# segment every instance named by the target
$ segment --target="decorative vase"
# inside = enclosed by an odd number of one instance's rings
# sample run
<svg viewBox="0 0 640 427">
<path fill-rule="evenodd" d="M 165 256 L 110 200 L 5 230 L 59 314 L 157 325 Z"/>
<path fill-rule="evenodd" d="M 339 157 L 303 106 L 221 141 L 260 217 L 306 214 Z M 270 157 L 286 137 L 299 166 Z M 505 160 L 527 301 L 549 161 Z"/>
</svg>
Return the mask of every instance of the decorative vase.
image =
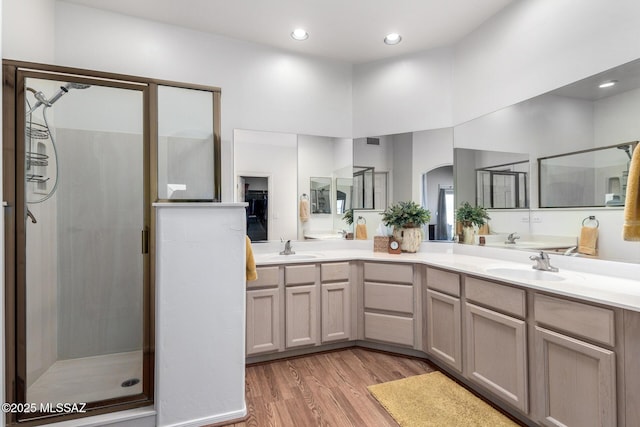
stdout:
<svg viewBox="0 0 640 427">
<path fill-rule="evenodd" d="M 414 253 L 418 251 L 422 242 L 423 236 L 421 228 L 402 228 L 398 229 L 394 228 L 393 235 L 396 240 L 400 242 L 401 251 L 405 252 Z"/>
<path fill-rule="evenodd" d="M 463 243 L 466 244 L 474 244 L 475 236 L 475 231 L 473 227 L 474 226 L 464 226 L 463 229 Z"/>
</svg>

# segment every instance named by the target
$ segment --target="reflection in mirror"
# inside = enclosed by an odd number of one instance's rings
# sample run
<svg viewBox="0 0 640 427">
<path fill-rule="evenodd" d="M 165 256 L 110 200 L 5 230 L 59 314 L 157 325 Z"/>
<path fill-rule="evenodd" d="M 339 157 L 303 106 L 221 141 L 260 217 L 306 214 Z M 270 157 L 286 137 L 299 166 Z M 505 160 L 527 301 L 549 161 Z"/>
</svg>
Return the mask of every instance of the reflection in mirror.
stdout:
<svg viewBox="0 0 640 427">
<path fill-rule="evenodd" d="M 517 163 L 484 167 L 477 169 L 476 174 L 477 191 L 476 195 L 477 205 L 485 208 L 500 209 L 528 208 L 528 181 L 529 161 L 525 161 Z"/>
<path fill-rule="evenodd" d="M 352 209 L 352 198 L 353 178 L 336 178 L 336 214 L 344 215 L 347 210 Z"/>
<path fill-rule="evenodd" d="M 373 183 L 374 191 L 372 204 L 367 206 L 373 207 L 371 216 L 363 209 L 358 214 L 367 217 L 367 227 L 370 231 L 369 236 L 374 235 L 381 218 L 379 213 L 392 203 L 411 200 L 431 211 L 431 234 L 425 230 L 424 238 L 434 237 L 436 221 L 438 183 L 448 187 L 453 184 L 452 172 L 448 180 L 441 182 L 437 179 L 427 180 L 426 174 L 442 165 L 453 165 L 453 128 L 434 129 L 380 136 L 373 138 L 358 138 L 353 141 L 353 157 L 355 165 L 365 165 L 373 169 Z M 355 194 L 357 185 L 354 180 L 354 206 L 364 206 L 355 204 Z M 428 180 L 430 189 L 424 189 Z M 359 169 L 353 169 L 356 174 Z"/>
<path fill-rule="evenodd" d="M 354 166 L 353 179 L 353 205 L 354 209 L 374 209 L 375 203 L 375 180 L 374 182 L 375 169 L 371 167 Z"/>
<path fill-rule="evenodd" d="M 442 240 L 449 241 L 453 239 L 454 216 L 455 211 L 454 198 L 453 175 L 453 165 L 446 165 L 431 170 L 423 174 L 422 197 L 431 212 L 431 218 L 427 234 L 429 240 Z"/>
<path fill-rule="evenodd" d="M 564 153 L 579 152 L 601 147 L 628 145 L 640 136 L 640 121 L 636 119 L 640 113 L 640 60 L 636 60 L 544 94 L 458 125 L 454 128 L 455 148 L 498 150 L 528 153 L 530 159 L 548 158 Z M 577 207 L 566 198 L 575 196 L 566 192 L 553 194 L 548 191 L 556 188 L 544 178 L 540 180 L 538 167 L 530 169 L 529 198 L 530 211 L 525 214 L 519 209 L 494 209 L 491 213 L 491 229 L 510 233 L 515 231 L 534 240 L 540 237 L 578 237 L 581 233 L 581 224 L 585 217 L 596 216 L 600 223 L 597 247 L 597 258 L 638 263 L 640 259 L 640 245 L 622 241 L 623 208 L 615 205 L 617 194 L 622 195 L 623 175 L 628 157 L 623 149 L 612 149 L 624 157 L 617 162 L 622 168 L 601 177 L 596 185 L 601 187 L 590 203 L 591 207 Z M 475 195 L 468 192 L 460 198 L 456 187 L 456 203 L 465 200 L 472 201 Z M 599 84 L 616 79 L 617 85 L 603 88 Z M 556 200 L 538 200 L 541 192 Z M 572 206 L 565 209 L 546 209 L 554 204 L 558 206 Z M 544 179 L 543 188 L 537 188 Z"/>
<path fill-rule="evenodd" d="M 293 134 L 234 129 L 234 174 L 236 186 L 235 201 L 241 202 L 245 201 L 257 209 L 247 209 L 247 215 L 256 215 L 256 217 L 247 217 L 247 225 L 259 228 L 267 228 L 263 235 L 268 239 L 274 240 L 282 238 L 286 240 L 297 238 L 297 219 L 298 200 L 296 175 L 297 177 L 297 135 Z M 253 191 L 263 191 L 262 196 L 269 198 L 265 201 L 267 213 L 259 211 L 251 199 L 262 195 L 247 193 Z M 261 224 L 257 217 L 260 213 L 266 216 Z"/>
<path fill-rule="evenodd" d="M 206 91 L 158 85 L 158 199 L 163 200 L 216 200 L 217 196 L 214 177 L 215 173 L 214 117 L 213 106 L 214 93 Z"/>
<path fill-rule="evenodd" d="M 311 204 L 311 214 L 331 214 L 331 178 L 325 177 L 312 177 L 310 180 Z"/>
<path fill-rule="evenodd" d="M 474 205 L 478 205 L 487 208 L 528 208 L 529 192 L 528 178 L 529 174 L 529 154 L 455 148 L 454 153 L 455 163 L 455 181 L 456 203 L 459 204 L 466 201 Z"/>
<path fill-rule="evenodd" d="M 631 157 L 633 151 L 637 145 L 637 141 L 634 142 L 542 158 L 538 159 L 539 177 L 540 182 L 539 191 L 540 208 L 572 207 L 621 206 L 625 204 L 626 187 Z"/>
</svg>

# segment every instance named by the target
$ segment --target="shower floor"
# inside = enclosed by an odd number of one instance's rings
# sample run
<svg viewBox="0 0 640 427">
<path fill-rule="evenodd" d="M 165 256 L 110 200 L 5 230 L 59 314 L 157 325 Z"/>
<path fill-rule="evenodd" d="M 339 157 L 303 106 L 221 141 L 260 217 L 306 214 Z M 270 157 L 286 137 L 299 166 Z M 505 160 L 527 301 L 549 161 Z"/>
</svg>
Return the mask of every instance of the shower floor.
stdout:
<svg viewBox="0 0 640 427">
<path fill-rule="evenodd" d="M 56 361 L 43 375 L 39 377 L 27 391 L 26 401 L 30 403 L 83 403 L 142 393 L 142 351 L 129 352 L 82 358 Z M 121 387 L 122 382 L 133 378 L 141 379 L 139 383 L 130 387 Z"/>
</svg>

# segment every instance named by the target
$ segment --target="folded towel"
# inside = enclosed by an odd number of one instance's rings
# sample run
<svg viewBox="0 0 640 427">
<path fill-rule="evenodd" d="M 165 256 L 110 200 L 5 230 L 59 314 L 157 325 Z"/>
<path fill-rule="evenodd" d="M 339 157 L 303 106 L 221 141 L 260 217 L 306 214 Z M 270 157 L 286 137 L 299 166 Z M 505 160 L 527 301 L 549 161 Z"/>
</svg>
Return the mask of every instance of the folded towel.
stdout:
<svg viewBox="0 0 640 427">
<path fill-rule="evenodd" d="M 309 201 L 306 199 L 301 199 L 299 205 L 299 214 L 300 220 L 302 223 L 309 221 L 310 209 Z"/>
<path fill-rule="evenodd" d="M 626 194 L 624 214 L 623 239 L 627 241 L 640 241 L 640 148 L 640 144 L 634 148 L 628 176 Z"/>
<path fill-rule="evenodd" d="M 363 240 L 367 240 L 367 231 L 366 224 L 357 224 L 355 230 L 355 239 Z"/>
<path fill-rule="evenodd" d="M 257 275 L 257 271 L 250 238 L 246 235 L 246 281 L 252 281 L 257 280 L 258 276 Z"/>
<path fill-rule="evenodd" d="M 596 255 L 597 251 L 598 227 L 588 227 L 584 226 L 581 228 L 581 232 L 579 241 L 578 252 L 582 254 L 591 255 Z"/>
</svg>

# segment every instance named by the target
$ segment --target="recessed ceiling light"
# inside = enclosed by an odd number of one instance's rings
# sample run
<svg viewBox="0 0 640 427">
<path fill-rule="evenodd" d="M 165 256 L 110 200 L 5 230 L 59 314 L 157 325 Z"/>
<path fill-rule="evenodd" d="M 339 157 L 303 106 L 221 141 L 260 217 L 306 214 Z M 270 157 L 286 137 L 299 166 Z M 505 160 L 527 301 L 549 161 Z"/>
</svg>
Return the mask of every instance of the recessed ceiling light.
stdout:
<svg viewBox="0 0 640 427">
<path fill-rule="evenodd" d="M 384 43 L 388 45 L 393 45 L 397 44 L 401 42 L 402 38 L 398 33 L 389 33 L 384 39 Z"/>
<path fill-rule="evenodd" d="M 303 41 L 301 40 L 306 40 L 309 36 L 309 35 L 306 30 L 305 30 L 301 28 L 297 28 L 291 33 L 291 37 L 296 40 Z"/>
<path fill-rule="evenodd" d="M 604 82 L 599 85 L 599 88 L 608 88 L 614 86 L 617 82 L 617 80 L 609 80 L 611 81 Z"/>
</svg>

